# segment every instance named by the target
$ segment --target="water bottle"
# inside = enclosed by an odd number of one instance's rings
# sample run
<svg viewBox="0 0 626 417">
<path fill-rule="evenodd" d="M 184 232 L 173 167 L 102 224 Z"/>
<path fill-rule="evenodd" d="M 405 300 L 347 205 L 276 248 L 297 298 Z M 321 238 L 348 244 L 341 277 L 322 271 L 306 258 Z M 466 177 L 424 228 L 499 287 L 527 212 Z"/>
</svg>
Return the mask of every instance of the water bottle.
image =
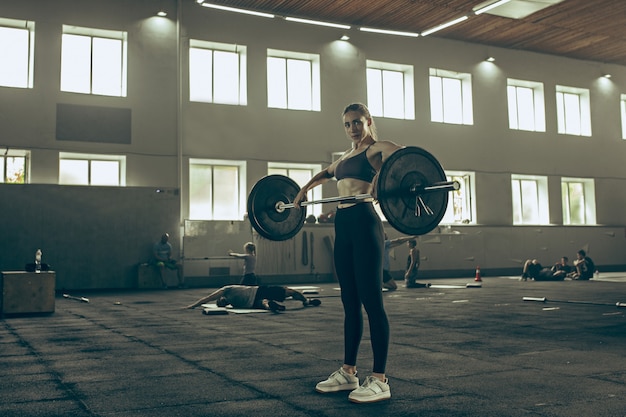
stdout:
<svg viewBox="0 0 626 417">
<path fill-rule="evenodd" d="M 37 249 L 36 253 L 35 254 L 35 272 L 40 274 L 41 270 L 42 253 L 41 249 Z"/>
</svg>

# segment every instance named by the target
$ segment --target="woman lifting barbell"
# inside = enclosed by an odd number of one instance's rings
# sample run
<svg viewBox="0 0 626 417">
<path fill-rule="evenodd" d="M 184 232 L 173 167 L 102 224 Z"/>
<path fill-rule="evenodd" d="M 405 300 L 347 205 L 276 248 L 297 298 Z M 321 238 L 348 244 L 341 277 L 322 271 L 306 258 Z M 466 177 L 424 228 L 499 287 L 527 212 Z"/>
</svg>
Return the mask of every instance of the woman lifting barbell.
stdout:
<svg viewBox="0 0 626 417">
<path fill-rule="evenodd" d="M 381 288 L 382 276 L 384 235 L 382 223 L 373 206 L 373 198 L 363 200 L 339 203 L 335 220 L 334 262 L 341 289 L 341 298 L 344 309 L 344 362 L 341 368 L 316 386 L 316 391 L 323 393 L 350 390 L 349 401 L 365 403 L 389 399 L 391 395 L 385 372 L 389 341 L 389 324 L 384 307 Z M 317 174 L 299 191 L 294 200 L 295 207 L 305 200 L 309 190 L 336 177 L 339 196 L 347 196 L 366 194 L 375 195 L 374 183 L 384 161 L 393 153 L 402 147 L 392 142 L 377 140 L 374 122 L 366 105 L 355 103 L 345 107 L 343 114 L 344 129 L 353 145 L 339 159 Z M 367 311 L 374 360 L 372 376 L 368 376 L 360 387 L 356 372 L 356 362 L 363 331 L 362 306 Z"/>
</svg>

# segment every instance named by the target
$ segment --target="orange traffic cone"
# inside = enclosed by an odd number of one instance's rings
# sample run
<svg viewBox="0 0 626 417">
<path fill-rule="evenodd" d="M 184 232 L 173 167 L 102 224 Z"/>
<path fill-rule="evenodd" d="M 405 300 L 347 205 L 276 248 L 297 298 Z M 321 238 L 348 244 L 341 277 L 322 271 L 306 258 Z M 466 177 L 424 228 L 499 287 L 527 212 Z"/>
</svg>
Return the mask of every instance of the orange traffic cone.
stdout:
<svg viewBox="0 0 626 417">
<path fill-rule="evenodd" d="M 478 282 L 482 282 L 481 274 L 480 270 L 480 266 L 477 266 L 476 270 L 475 281 Z"/>
</svg>

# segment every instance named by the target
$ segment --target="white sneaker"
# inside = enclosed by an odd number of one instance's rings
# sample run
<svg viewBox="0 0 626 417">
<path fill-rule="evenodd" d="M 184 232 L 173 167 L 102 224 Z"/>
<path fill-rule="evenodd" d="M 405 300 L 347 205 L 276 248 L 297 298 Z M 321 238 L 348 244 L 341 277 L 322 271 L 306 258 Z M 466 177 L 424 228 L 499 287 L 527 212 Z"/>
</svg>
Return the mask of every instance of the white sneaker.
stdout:
<svg viewBox="0 0 626 417">
<path fill-rule="evenodd" d="M 360 387 L 351 392 L 348 397 L 351 402 L 358 403 L 367 403 L 387 400 L 391 398 L 390 388 L 388 384 L 388 378 L 384 382 L 373 376 L 368 376 Z"/>
<path fill-rule="evenodd" d="M 356 390 L 359 386 L 359 381 L 356 376 L 347 372 L 341 367 L 339 370 L 334 372 L 325 380 L 320 382 L 316 385 L 315 390 L 320 393 L 325 393 L 342 391 L 347 390 Z"/>
</svg>

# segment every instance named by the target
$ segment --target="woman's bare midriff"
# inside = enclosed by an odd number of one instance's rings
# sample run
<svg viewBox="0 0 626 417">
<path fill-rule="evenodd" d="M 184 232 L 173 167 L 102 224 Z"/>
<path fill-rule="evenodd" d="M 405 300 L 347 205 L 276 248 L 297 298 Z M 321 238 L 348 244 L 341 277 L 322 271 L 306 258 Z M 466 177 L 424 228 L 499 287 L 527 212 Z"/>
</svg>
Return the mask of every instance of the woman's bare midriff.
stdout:
<svg viewBox="0 0 626 417">
<path fill-rule="evenodd" d="M 357 195 L 366 194 L 371 194 L 371 184 L 367 182 L 360 180 L 352 178 L 345 178 L 338 181 L 337 186 L 339 196 L 344 197 L 349 197 Z M 338 203 L 338 209 L 347 208 L 359 203 L 350 202 L 352 203 Z M 369 202 L 373 201 L 373 198 L 369 199 L 364 199 L 358 202 Z"/>
</svg>

